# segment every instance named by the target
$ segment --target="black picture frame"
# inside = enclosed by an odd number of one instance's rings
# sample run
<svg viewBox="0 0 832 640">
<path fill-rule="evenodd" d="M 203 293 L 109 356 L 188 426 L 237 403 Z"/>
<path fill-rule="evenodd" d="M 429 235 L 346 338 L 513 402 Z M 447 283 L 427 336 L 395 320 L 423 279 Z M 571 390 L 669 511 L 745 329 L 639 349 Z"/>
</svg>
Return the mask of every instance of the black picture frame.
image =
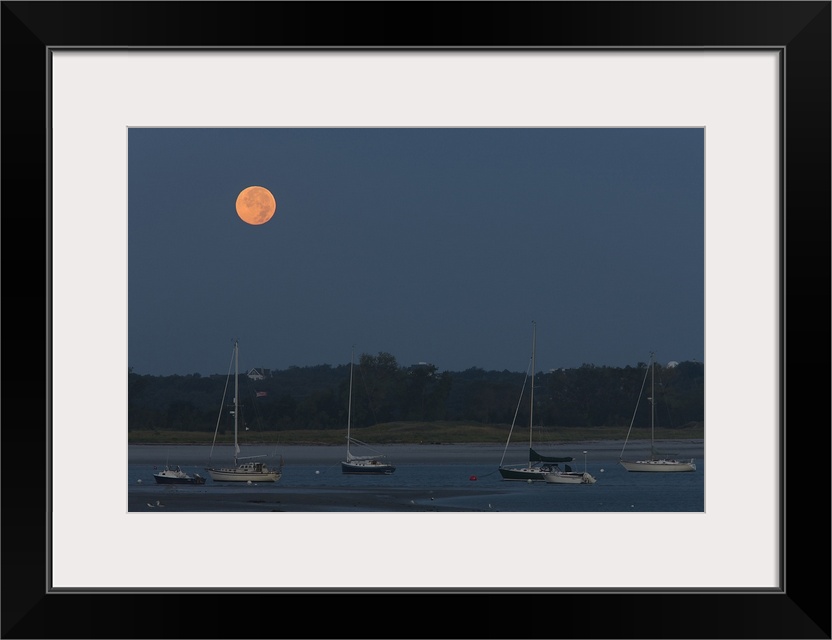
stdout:
<svg viewBox="0 0 832 640">
<path fill-rule="evenodd" d="M 6 246 L 3 281 L 5 377 L 2 440 L 2 638 L 50 638 L 367 637 L 769 638 L 830 638 L 830 446 L 828 350 L 830 307 L 830 2 L 484 2 L 10 2 L 2 2 L 2 206 Z M 782 76 L 781 249 L 781 470 L 782 522 L 781 589 L 771 590 L 648 592 L 635 590 L 552 593 L 536 591 L 358 591 L 162 593 L 149 592 L 53 594 L 48 589 L 49 466 L 48 441 L 50 375 L 48 280 L 50 167 L 48 90 L 50 50 L 62 47 L 103 49 L 135 46 L 167 48 L 255 47 L 308 48 L 595 48 L 630 50 L 687 47 L 704 50 L 779 50 Z M 224 617 L 231 601 L 264 615 Z M 20 454 L 43 472 L 20 476 Z M 355 628 L 348 626 L 360 606 L 370 621 Z M 786 404 L 788 372 L 794 388 Z M 252 623 L 238 629 L 234 623 L 244 618 Z"/>
</svg>

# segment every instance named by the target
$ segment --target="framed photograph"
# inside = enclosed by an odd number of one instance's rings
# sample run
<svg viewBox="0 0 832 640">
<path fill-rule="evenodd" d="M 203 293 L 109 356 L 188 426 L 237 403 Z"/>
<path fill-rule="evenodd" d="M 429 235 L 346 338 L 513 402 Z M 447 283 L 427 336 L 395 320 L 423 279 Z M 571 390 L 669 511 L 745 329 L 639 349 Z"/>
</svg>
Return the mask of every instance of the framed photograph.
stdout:
<svg viewBox="0 0 832 640">
<path fill-rule="evenodd" d="M 7 407 L 31 409 L 4 427 L 3 580 L 2 629 L 4 638 L 117 637 L 107 616 L 79 614 L 115 600 L 131 637 L 158 637 L 161 618 L 178 620 L 163 633 L 172 637 L 257 636 L 350 637 L 352 629 L 301 612 L 287 614 L 286 602 L 336 608 L 338 595 L 360 596 L 363 605 L 381 604 L 392 617 L 377 631 L 362 626 L 361 637 L 479 637 L 537 635 L 582 638 L 830 638 L 829 483 L 827 464 L 807 451 L 829 452 L 828 375 L 817 385 L 817 346 L 796 339 L 829 330 L 830 146 L 830 2 L 238 3 L 2 2 L 4 195 L 7 250 L 6 360 L 46 363 L 44 383 L 7 367 Z M 442 128 L 695 128 L 704 131 L 706 440 L 705 512 L 676 514 L 286 514 L 169 514 L 174 526 L 188 535 L 170 537 L 164 520 L 128 512 L 125 493 L 127 428 L 128 131 L 131 127 Z M 421 604 L 463 613 L 464 626 L 437 633 L 437 616 L 412 615 Z M 16 215 L 10 199 L 22 191 L 46 214 Z M 356 570 L 371 553 L 378 559 L 371 574 Z M 246 595 L 247 610 L 217 621 Z M 26 283 L 9 284 L 18 273 L 27 273 Z M 31 354 L 43 339 L 42 359 Z M 787 403 L 787 371 L 794 387 Z"/>
</svg>

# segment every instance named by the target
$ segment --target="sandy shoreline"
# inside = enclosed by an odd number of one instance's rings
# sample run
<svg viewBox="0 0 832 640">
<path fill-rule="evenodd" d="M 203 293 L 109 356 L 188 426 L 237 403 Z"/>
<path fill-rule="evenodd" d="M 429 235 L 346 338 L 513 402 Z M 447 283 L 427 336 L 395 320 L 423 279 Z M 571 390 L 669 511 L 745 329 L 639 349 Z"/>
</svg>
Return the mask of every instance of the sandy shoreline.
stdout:
<svg viewBox="0 0 832 640">
<path fill-rule="evenodd" d="M 504 444 L 467 444 L 384 445 L 383 449 L 388 458 L 398 463 L 477 462 L 487 463 L 499 461 L 505 448 Z M 204 464 L 211 452 L 211 445 L 159 444 L 128 444 L 130 463 L 164 464 L 167 459 L 178 464 Z M 332 445 L 253 445 L 246 448 L 247 455 L 274 454 L 282 455 L 286 464 L 337 464 L 343 455 L 343 447 Z M 624 444 L 624 440 L 599 440 L 549 444 L 541 445 L 539 450 L 544 452 L 549 445 L 577 457 L 586 449 L 592 459 L 618 458 Z M 679 440 L 655 441 L 659 449 L 670 448 L 685 456 L 689 452 L 696 457 L 701 457 L 704 445 L 702 440 Z M 649 450 L 649 440 L 629 440 L 628 450 Z M 528 448 L 528 443 L 517 443 L 508 448 L 512 452 L 521 452 L 520 459 Z M 218 445 L 214 450 L 214 457 L 226 456 L 231 447 L 227 445 Z"/>
</svg>

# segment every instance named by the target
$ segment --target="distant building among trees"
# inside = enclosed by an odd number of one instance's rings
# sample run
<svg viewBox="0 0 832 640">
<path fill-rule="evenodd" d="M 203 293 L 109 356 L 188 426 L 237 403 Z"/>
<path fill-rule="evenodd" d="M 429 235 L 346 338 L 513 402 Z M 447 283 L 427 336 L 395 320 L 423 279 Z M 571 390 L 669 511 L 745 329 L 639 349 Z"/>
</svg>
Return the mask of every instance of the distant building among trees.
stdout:
<svg viewBox="0 0 832 640">
<path fill-rule="evenodd" d="M 252 380 L 263 380 L 271 376 L 271 369 L 265 368 L 252 368 L 247 374 L 248 378 Z"/>
</svg>

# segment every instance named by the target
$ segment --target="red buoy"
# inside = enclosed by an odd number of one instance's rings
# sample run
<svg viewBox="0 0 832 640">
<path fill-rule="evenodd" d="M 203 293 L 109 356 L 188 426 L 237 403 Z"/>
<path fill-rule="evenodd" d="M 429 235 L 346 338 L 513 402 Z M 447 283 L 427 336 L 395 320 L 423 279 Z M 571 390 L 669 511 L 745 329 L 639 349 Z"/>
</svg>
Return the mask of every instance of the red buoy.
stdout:
<svg viewBox="0 0 832 640">
<path fill-rule="evenodd" d="M 469 478 L 470 481 L 476 481 L 477 479 L 476 475 L 471 475 Z"/>
</svg>

